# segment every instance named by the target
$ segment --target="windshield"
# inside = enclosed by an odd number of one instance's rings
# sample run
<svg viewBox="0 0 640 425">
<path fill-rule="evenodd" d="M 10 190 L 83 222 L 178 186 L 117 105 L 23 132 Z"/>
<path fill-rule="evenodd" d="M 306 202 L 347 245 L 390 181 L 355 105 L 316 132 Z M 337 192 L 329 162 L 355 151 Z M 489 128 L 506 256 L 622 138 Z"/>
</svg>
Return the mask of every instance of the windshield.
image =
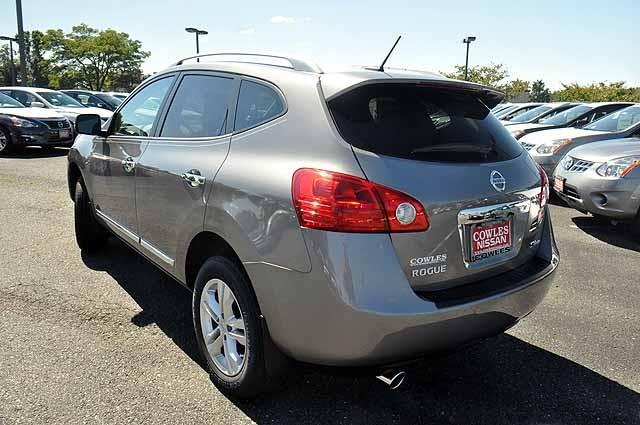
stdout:
<svg viewBox="0 0 640 425">
<path fill-rule="evenodd" d="M 25 106 L 12 98 L 4 94 L 0 93 L 0 108 L 24 108 Z"/>
<path fill-rule="evenodd" d="M 37 94 L 43 98 L 52 105 L 56 107 L 83 108 L 85 107 L 82 104 L 78 102 L 71 97 L 63 93 L 53 91 L 51 92 L 37 92 Z"/>
<path fill-rule="evenodd" d="M 540 120 L 540 124 L 551 125 L 565 125 L 593 109 L 592 107 L 585 105 L 580 105 L 566 110 L 550 118 Z"/>
<path fill-rule="evenodd" d="M 640 105 L 635 105 L 623 109 L 605 116 L 582 128 L 589 130 L 611 132 L 622 131 L 640 122 Z"/>
<path fill-rule="evenodd" d="M 481 163 L 503 161 L 513 159 L 522 153 L 522 148 L 484 104 L 471 94 L 463 91 L 399 84 L 373 84 L 354 89 L 330 101 L 329 108 L 343 138 L 355 147 L 377 154 L 413 160 L 460 163 Z"/>
<path fill-rule="evenodd" d="M 122 103 L 122 100 L 110 95 L 102 93 L 98 93 L 94 95 L 97 97 L 104 102 L 105 102 L 109 105 L 115 108 L 116 107 Z"/>
<path fill-rule="evenodd" d="M 512 105 L 496 112 L 494 112 L 494 115 L 499 118 L 502 116 L 506 115 L 512 111 L 520 107 L 519 105 Z"/>
<path fill-rule="evenodd" d="M 517 115 L 509 121 L 515 123 L 525 123 L 535 119 L 552 109 L 550 106 L 542 105 L 523 113 Z"/>
</svg>

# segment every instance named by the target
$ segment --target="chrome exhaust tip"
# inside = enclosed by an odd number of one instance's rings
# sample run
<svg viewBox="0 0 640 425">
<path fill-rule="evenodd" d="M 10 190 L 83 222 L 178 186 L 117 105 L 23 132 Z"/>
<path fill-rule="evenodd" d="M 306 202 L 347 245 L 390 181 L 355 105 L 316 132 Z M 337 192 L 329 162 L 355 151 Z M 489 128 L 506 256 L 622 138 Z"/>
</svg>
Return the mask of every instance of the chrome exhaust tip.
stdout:
<svg viewBox="0 0 640 425">
<path fill-rule="evenodd" d="M 390 390 L 394 390 L 398 388 L 403 384 L 406 377 L 406 371 L 390 371 L 383 374 L 376 376 L 377 379 L 384 383 L 388 386 Z"/>
</svg>

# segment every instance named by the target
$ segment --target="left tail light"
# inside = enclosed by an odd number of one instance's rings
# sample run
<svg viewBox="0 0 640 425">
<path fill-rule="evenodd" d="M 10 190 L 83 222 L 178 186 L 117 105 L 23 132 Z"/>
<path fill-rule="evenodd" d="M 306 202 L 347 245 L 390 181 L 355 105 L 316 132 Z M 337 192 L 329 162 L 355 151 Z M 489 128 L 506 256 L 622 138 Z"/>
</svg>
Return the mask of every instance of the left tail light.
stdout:
<svg viewBox="0 0 640 425">
<path fill-rule="evenodd" d="M 420 202 L 406 194 L 355 176 L 314 169 L 299 169 L 294 174 L 292 184 L 292 197 L 300 225 L 305 228 L 344 232 L 379 233 L 388 232 L 415 232 L 427 230 L 429 226 L 428 217 Z"/>
</svg>

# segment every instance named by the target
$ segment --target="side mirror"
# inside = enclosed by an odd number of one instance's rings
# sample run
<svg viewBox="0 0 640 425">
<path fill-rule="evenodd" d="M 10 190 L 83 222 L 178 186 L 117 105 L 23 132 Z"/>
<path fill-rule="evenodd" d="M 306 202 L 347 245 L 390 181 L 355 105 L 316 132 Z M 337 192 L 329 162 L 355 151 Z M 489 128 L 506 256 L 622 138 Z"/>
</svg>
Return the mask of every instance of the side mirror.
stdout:
<svg viewBox="0 0 640 425">
<path fill-rule="evenodd" d="M 95 114 L 81 114 L 76 117 L 75 126 L 76 132 L 80 134 L 93 135 L 101 135 L 101 120 L 99 115 Z"/>
<path fill-rule="evenodd" d="M 37 101 L 33 101 L 35 102 L 31 102 L 30 107 L 37 108 L 45 108 L 45 107 L 44 103 Z"/>
</svg>

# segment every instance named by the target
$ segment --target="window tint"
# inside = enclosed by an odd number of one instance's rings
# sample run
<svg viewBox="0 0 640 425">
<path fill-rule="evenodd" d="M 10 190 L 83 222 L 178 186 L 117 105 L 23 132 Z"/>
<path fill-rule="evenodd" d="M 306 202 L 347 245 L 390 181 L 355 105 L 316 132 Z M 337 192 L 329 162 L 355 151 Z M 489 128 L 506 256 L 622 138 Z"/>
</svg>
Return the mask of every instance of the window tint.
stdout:
<svg viewBox="0 0 640 425">
<path fill-rule="evenodd" d="M 16 100 L 24 105 L 29 107 L 30 106 L 32 102 L 36 102 L 39 101 L 35 96 L 27 92 L 13 90 L 9 92 L 2 92 L 10 96 Z"/>
<path fill-rule="evenodd" d="M 551 107 L 545 105 L 541 105 L 530 110 L 526 112 L 517 115 L 510 121 L 512 122 L 525 123 L 530 121 L 551 110 Z"/>
<path fill-rule="evenodd" d="M 585 129 L 599 131 L 612 132 L 624 130 L 640 122 L 640 105 L 636 106 L 633 106 L 622 109 L 620 111 L 609 114 L 602 118 L 584 127 Z"/>
<path fill-rule="evenodd" d="M 281 97 L 271 88 L 261 84 L 249 81 L 242 81 L 237 107 L 234 130 L 238 131 L 252 127 L 270 120 L 282 114 L 285 108 Z"/>
<path fill-rule="evenodd" d="M 213 137 L 223 134 L 228 116 L 228 106 L 230 97 L 233 91 L 234 79 L 214 76 L 196 75 L 187 75 L 182 80 L 170 107 L 160 136 L 165 137 L 190 138 L 197 137 Z"/>
<path fill-rule="evenodd" d="M 149 136 L 155 119 L 161 104 L 172 82 L 173 77 L 168 77 L 156 81 L 147 86 L 133 96 L 121 110 L 114 117 L 114 129 L 113 134 L 119 135 L 138 136 Z"/>
<path fill-rule="evenodd" d="M 61 92 L 46 92 L 42 91 L 36 93 L 52 105 L 58 107 L 81 108 L 84 106 L 68 95 Z"/>
<path fill-rule="evenodd" d="M 541 123 L 551 125 L 564 125 L 572 121 L 590 111 L 593 107 L 586 105 L 579 105 L 572 108 L 566 110 L 548 119 L 544 119 L 539 122 Z"/>
<path fill-rule="evenodd" d="M 378 154 L 423 161 L 460 162 L 491 162 L 513 159 L 522 153 L 522 148 L 482 102 L 466 92 L 408 85 L 390 84 L 377 84 L 357 88 L 329 102 L 329 107 L 343 138 L 354 146 Z"/>
</svg>

